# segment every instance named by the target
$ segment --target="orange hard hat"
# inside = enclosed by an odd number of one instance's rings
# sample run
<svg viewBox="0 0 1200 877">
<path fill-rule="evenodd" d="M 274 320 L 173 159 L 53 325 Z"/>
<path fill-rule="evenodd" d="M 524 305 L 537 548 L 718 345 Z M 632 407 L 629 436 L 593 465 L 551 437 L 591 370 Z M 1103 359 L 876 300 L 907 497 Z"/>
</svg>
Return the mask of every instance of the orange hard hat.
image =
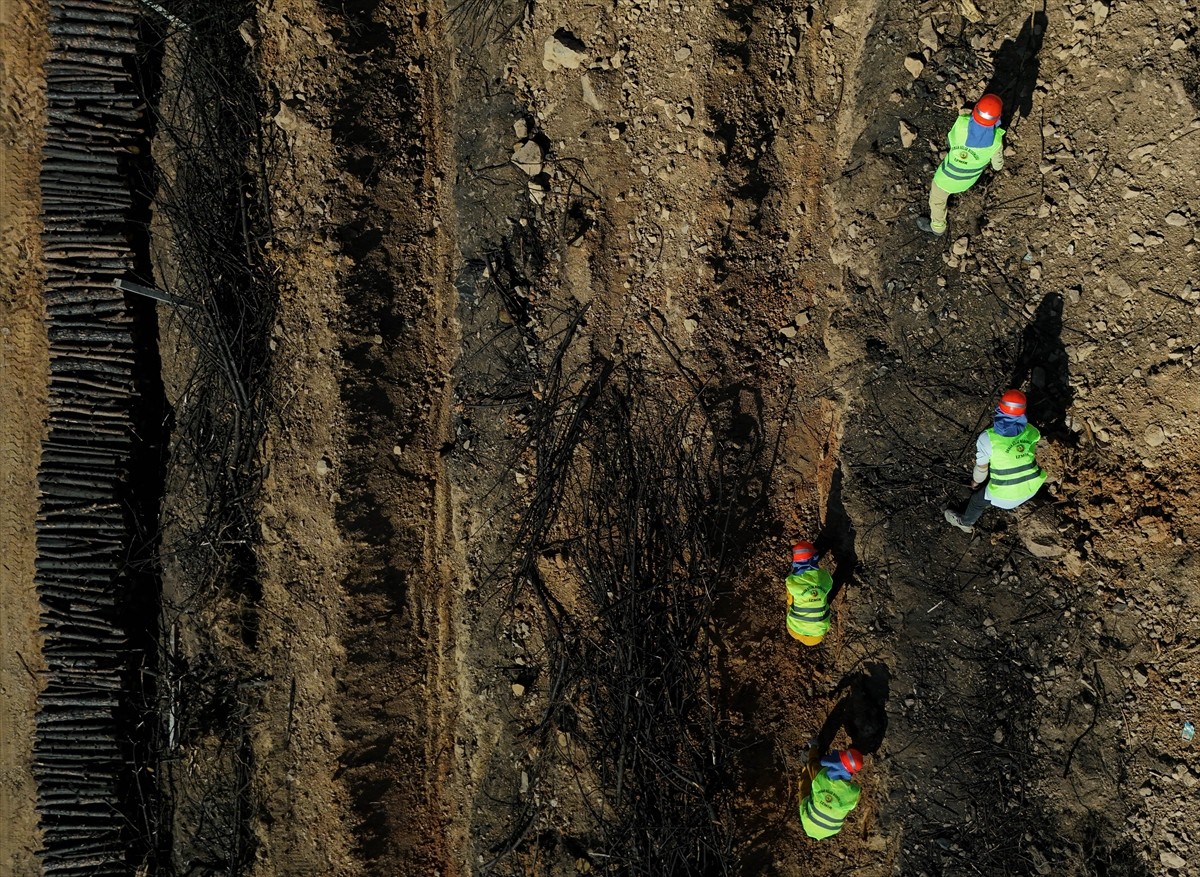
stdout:
<svg viewBox="0 0 1200 877">
<path fill-rule="evenodd" d="M 1022 391 L 1015 389 L 1010 389 L 1003 393 L 998 404 L 998 408 L 1002 413 L 1013 416 L 1020 416 L 1025 414 L 1027 402 L 1026 396 Z"/>
<path fill-rule="evenodd" d="M 988 127 L 996 125 L 1000 119 L 1003 107 L 1002 100 L 994 94 L 984 94 L 976 104 L 972 113 L 973 120 L 979 124 Z"/>
<path fill-rule="evenodd" d="M 803 563 L 811 560 L 816 557 L 817 552 L 813 544 L 802 539 L 793 546 L 793 563 Z"/>
<path fill-rule="evenodd" d="M 856 749 L 851 748 L 840 752 L 840 760 L 843 766 L 849 773 L 854 774 L 861 770 L 863 766 L 863 757 Z"/>
</svg>

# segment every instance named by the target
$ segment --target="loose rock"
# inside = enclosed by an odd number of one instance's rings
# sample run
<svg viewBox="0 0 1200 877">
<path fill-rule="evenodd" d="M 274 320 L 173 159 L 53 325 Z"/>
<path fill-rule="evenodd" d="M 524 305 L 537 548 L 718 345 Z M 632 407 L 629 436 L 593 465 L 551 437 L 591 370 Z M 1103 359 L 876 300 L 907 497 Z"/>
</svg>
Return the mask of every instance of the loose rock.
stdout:
<svg viewBox="0 0 1200 877">
<path fill-rule="evenodd" d="M 571 33 L 561 28 L 544 43 L 543 66 L 546 70 L 555 71 L 562 69 L 578 69 L 587 59 L 586 46 Z"/>
<path fill-rule="evenodd" d="M 588 74 L 584 73 L 581 78 L 582 95 L 584 103 L 593 109 L 600 111 L 604 109 L 603 104 L 599 99 L 595 92 Z"/>
<path fill-rule="evenodd" d="M 544 155 L 541 147 L 535 140 L 527 140 L 515 149 L 511 161 L 530 177 L 540 174 L 544 167 Z"/>
<path fill-rule="evenodd" d="M 910 124 L 903 120 L 899 121 L 899 134 L 902 146 L 907 149 L 915 142 L 917 136 L 917 132 Z"/>
<path fill-rule="evenodd" d="M 922 56 L 914 54 L 909 54 L 904 61 L 904 67 L 914 79 L 918 78 L 923 71 L 926 65 Z"/>
<path fill-rule="evenodd" d="M 936 52 L 939 47 L 939 42 L 938 33 L 931 18 L 926 18 L 919 27 L 918 37 L 922 44 L 928 47 L 932 52 Z"/>
<path fill-rule="evenodd" d="M 1160 862 L 1164 867 L 1176 869 L 1181 869 L 1185 867 L 1187 863 L 1185 859 L 1170 851 L 1162 851 L 1160 854 Z"/>
</svg>

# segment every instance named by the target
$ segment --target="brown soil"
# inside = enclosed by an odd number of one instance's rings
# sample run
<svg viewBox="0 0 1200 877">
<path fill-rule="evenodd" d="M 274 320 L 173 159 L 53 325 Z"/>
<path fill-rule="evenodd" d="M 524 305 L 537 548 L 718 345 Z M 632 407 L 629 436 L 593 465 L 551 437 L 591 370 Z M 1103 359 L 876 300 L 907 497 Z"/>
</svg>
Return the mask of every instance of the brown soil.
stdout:
<svg viewBox="0 0 1200 877">
<path fill-rule="evenodd" d="M 0 848 L 6 873 L 23 877 L 41 872 L 34 855 L 38 843 L 34 783 L 31 771 L 34 708 L 38 685 L 35 673 L 42 666 L 38 628 L 38 600 L 33 588 L 34 556 L 34 521 L 37 511 L 37 466 L 46 406 L 47 346 L 40 292 L 39 190 L 38 176 L 44 84 L 41 70 L 47 42 L 40 3 L 0 2 L 0 290 L 0 450 L 0 542 L 4 553 L 0 568 Z"/>
<path fill-rule="evenodd" d="M 245 748 L 228 761 L 218 726 L 183 742 L 171 786 L 181 796 L 243 768 L 254 874 L 641 874 L 610 841 L 620 795 L 603 755 L 604 697 L 620 680 L 591 678 L 625 629 L 595 589 L 595 536 L 572 525 L 622 496 L 587 492 L 602 480 L 605 422 L 582 402 L 605 374 L 630 403 L 609 409 L 647 459 L 689 469 L 716 458 L 727 492 L 679 491 L 721 522 L 670 560 L 678 574 L 700 553 L 720 575 L 670 582 L 706 607 L 690 657 L 712 696 L 694 709 L 720 731 L 703 800 L 715 813 L 695 843 L 725 845 L 696 872 L 795 875 L 1188 874 L 1200 760 L 1179 731 L 1196 713 L 1200 601 L 1194 593 L 1199 390 L 1195 359 L 1198 114 L 1195 4 L 1156 0 L 1059 4 L 1039 15 L 1017 0 L 911 3 L 865 0 L 810 4 L 641 2 L 416 6 L 276 0 L 244 26 L 272 137 L 266 170 L 274 220 L 267 264 L 279 295 L 263 461 L 270 469 L 256 499 L 258 595 L 223 593 L 179 630 L 181 654 L 235 668 Z M 29 9 L 5 6 L 4 199 L 4 305 L 3 410 L 36 410 L 46 355 L 36 295 L 36 165 L 11 143 L 37 143 L 39 45 Z M 4 777 L 0 843 L 29 874 L 35 847 L 27 753 L 6 741 L 30 735 L 34 686 L 17 652 L 36 670 L 31 541 L 39 417 L 3 418 L 4 624 Z M 974 438 L 1005 386 L 1026 387 L 1052 482 L 1046 496 L 1013 513 L 990 510 L 970 536 L 945 525 L 941 509 L 966 501 Z M 990 85 L 1009 100 L 1007 167 L 952 203 L 950 234 L 933 241 L 914 226 L 954 114 Z M 811 845 L 794 813 L 806 739 L 865 744 L 864 801 L 837 840 Z M 833 631 L 810 650 L 785 636 L 782 607 L 787 548 L 799 536 L 816 540 L 839 586 Z M 164 377 L 173 406 L 184 409 L 190 338 L 164 319 Z M 176 811 L 177 866 L 196 864 L 201 799 Z M 652 470 L 636 470 L 641 487 L 678 482 Z M 169 590 L 188 572 L 166 563 Z"/>
</svg>

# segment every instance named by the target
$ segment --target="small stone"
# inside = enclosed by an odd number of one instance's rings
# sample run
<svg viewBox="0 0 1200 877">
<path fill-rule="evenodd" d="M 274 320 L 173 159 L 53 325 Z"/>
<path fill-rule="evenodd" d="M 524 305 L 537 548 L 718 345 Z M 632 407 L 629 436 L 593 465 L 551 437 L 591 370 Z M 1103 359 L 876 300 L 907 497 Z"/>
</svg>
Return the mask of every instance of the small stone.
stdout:
<svg viewBox="0 0 1200 877">
<path fill-rule="evenodd" d="M 578 69 L 587 59 L 586 46 L 570 32 L 560 28 L 544 43 L 543 66 L 546 70 L 553 71 L 564 69 Z"/>
<path fill-rule="evenodd" d="M 954 255 L 958 256 L 962 256 L 966 254 L 969 248 L 969 236 L 961 236 L 953 242 L 951 249 Z"/>
<path fill-rule="evenodd" d="M 790 324 L 779 329 L 779 333 L 784 337 L 788 339 L 792 339 L 796 336 L 797 332 L 796 328 Z"/>
<path fill-rule="evenodd" d="M 1170 46 L 1170 51 L 1174 52 L 1179 51 L 1185 48 L 1187 44 L 1182 38 L 1175 38 Z"/>
<path fill-rule="evenodd" d="M 588 74 L 584 73 L 581 77 L 581 83 L 582 95 L 584 103 L 596 111 L 603 111 L 604 107 L 595 92 Z"/>
<path fill-rule="evenodd" d="M 978 23 L 983 20 L 983 15 L 972 0 L 958 0 L 959 13 L 972 23 Z M 1035 33 L 1040 33 L 1040 30 L 1035 30 Z"/>
<path fill-rule="evenodd" d="M 522 697 L 525 692 L 525 686 L 519 683 L 513 683 L 511 687 L 513 695 L 516 697 Z"/>
<path fill-rule="evenodd" d="M 529 136 L 529 122 L 525 119 L 519 119 L 512 124 L 517 141 L 525 141 Z"/>
<path fill-rule="evenodd" d="M 619 140 L 621 136 L 621 132 L 620 128 L 614 126 L 608 128 L 608 135 L 610 140 L 614 141 Z"/>
<path fill-rule="evenodd" d="M 1030 268 L 1029 276 L 1032 281 L 1037 281 L 1041 279 L 1042 275 L 1042 269 L 1039 265 L 1035 265 Z"/>
<path fill-rule="evenodd" d="M 515 164 L 527 175 L 532 177 L 541 173 L 544 167 L 544 155 L 541 147 L 535 140 L 526 140 L 515 149 L 511 161 Z"/>
<path fill-rule="evenodd" d="M 685 45 L 675 51 L 674 56 L 675 61 L 680 62 L 686 61 L 691 57 L 692 53 L 691 47 Z"/>
<path fill-rule="evenodd" d="M 810 318 L 807 313 L 802 312 L 795 316 L 793 322 L 797 328 L 802 328 L 808 325 L 810 321 Z"/>
<path fill-rule="evenodd" d="M 904 61 L 904 67 L 909 72 L 913 79 L 919 78 L 926 65 L 923 57 L 917 54 L 909 54 Z"/>
<path fill-rule="evenodd" d="M 323 457 L 316 463 L 316 470 L 319 475 L 324 476 L 331 472 L 333 467 L 331 461 L 327 458 Z"/>
<path fill-rule="evenodd" d="M 532 179 L 527 183 L 531 201 L 538 205 L 543 204 L 549 191 L 549 186 L 541 180 L 536 179 Z"/>
<path fill-rule="evenodd" d="M 1176 211 L 1172 211 L 1166 215 L 1165 220 L 1166 224 L 1173 227 L 1183 227 L 1188 225 L 1190 221 L 1187 216 L 1180 212 Z"/>
<path fill-rule="evenodd" d="M 403 453 L 403 448 L 398 445 L 394 445 L 392 451 L 393 454 L 400 457 Z"/>
<path fill-rule="evenodd" d="M 690 126 L 694 119 L 694 109 L 690 106 L 683 106 L 676 114 L 676 119 L 684 126 Z"/>
<path fill-rule="evenodd" d="M 695 333 L 698 329 L 699 324 L 696 319 L 690 317 L 684 319 L 684 330 L 690 334 Z"/>
<path fill-rule="evenodd" d="M 294 110 L 286 104 L 282 104 L 275 115 L 273 120 L 280 129 L 286 132 L 293 133 L 300 125 L 300 121 Z"/>
<path fill-rule="evenodd" d="M 1148 683 L 1148 675 L 1138 667 L 1134 667 L 1131 672 L 1134 683 L 1139 687 L 1146 687 Z"/>
<path fill-rule="evenodd" d="M 1092 12 L 1093 20 L 1095 25 L 1100 25 L 1107 19 L 1109 12 L 1108 2 L 1105 0 L 1095 0 L 1092 4 Z"/>
<path fill-rule="evenodd" d="M 1158 447 L 1162 445 L 1166 442 L 1166 436 L 1162 426 L 1156 424 L 1147 428 L 1142 439 L 1151 447 Z"/>
<path fill-rule="evenodd" d="M 926 18 L 922 22 L 919 28 L 918 37 L 921 43 L 930 49 L 931 52 L 937 52 L 939 45 L 938 32 L 931 18 Z"/>
<path fill-rule="evenodd" d="M 1160 861 L 1163 866 L 1167 868 L 1178 869 L 1184 868 L 1187 864 L 1186 860 L 1173 852 L 1164 850 L 1160 854 Z"/>
<path fill-rule="evenodd" d="M 917 132 L 910 124 L 903 120 L 899 120 L 899 135 L 903 148 L 908 148 L 912 146 L 915 141 L 917 136 Z"/>
<path fill-rule="evenodd" d="M 1038 542 L 1029 537 L 1022 535 L 1022 543 L 1029 553 L 1035 557 L 1046 559 L 1059 557 L 1065 553 L 1065 548 L 1059 545 Z"/>
</svg>

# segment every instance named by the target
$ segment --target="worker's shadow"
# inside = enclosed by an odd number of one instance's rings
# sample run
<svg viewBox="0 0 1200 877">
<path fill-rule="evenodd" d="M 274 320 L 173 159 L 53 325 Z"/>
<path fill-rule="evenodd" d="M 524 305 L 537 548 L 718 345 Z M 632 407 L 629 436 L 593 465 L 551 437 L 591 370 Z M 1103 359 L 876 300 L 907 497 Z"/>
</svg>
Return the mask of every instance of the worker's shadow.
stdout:
<svg viewBox="0 0 1200 877">
<path fill-rule="evenodd" d="M 1064 302 L 1061 294 L 1053 292 L 1044 296 L 1031 321 L 1022 334 L 1010 383 L 1012 387 L 1027 387 L 1027 416 L 1043 435 L 1062 441 L 1074 440 L 1075 434 L 1067 427 L 1066 417 L 1073 400 L 1067 353 L 1061 338 Z"/>
<path fill-rule="evenodd" d="M 890 671 L 884 663 L 876 662 L 866 665 L 863 669 L 843 678 L 834 693 L 845 691 L 845 695 L 829 714 L 817 737 L 818 750 L 822 753 L 829 751 L 839 730 L 845 728 L 852 746 L 864 755 L 876 753 L 882 744 L 888 725 L 886 706 L 890 691 Z"/>
<path fill-rule="evenodd" d="M 831 554 L 835 562 L 835 568 L 832 574 L 833 584 L 828 600 L 832 603 L 843 586 L 851 580 L 857 569 L 858 561 L 856 550 L 856 533 L 843 502 L 843 471 L 840 464 L 832 476 L 825 510 L 824 525 L 815 542 L 815 546 L 819 554 Z"/>
<path fill-rule="evenodd" d="M 1029 15 L 1016 39 L 1005 40 L 998 49 L 993 59 L 994 70 L 985 92 L 998 95 L 1003 101 L 1002 125 L 1009 128 L 1018 112 L 1023 117 L 1027 117 L 1032 113 L 1033 97 L 1039 74 L 1039 56 L 1043 43 L 1048 21 L 1043 0 L 1041 9 Z"/>
</svg>

